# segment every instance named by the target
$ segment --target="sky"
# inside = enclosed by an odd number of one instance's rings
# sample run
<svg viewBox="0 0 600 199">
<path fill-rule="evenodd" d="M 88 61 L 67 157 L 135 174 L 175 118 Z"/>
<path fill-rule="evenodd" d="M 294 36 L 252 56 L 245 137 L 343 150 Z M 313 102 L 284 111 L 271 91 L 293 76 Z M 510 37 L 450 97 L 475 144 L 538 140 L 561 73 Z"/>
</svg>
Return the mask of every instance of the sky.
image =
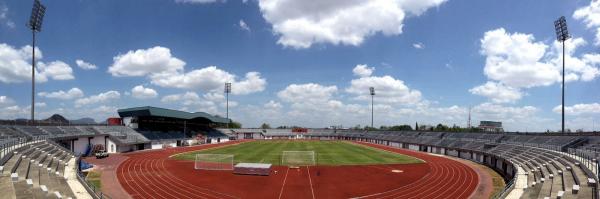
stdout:
<svg viewBox="0 0 600 199">
<path fill-rule="evenodd" d="M 116 109 L 141 106 L 154 106 L 194 112 L 199 111 L 226 116 L 224 82 L 232 82 L 232 92 L 229 96 L 229 117 L 247 127 L 256 127 L 265 122 L 272 126 L 289 125 L 312 127 L 371 125 L 371 98 L 368 87 L 374 87 L 376 93 L 373 99 L 374 126 L 406 124 L 439 124 L 467 126 L 469 113 L 474 126 L 482 120 L 502 121 L 506 131 L 558 131 L 561 123 L 561 96 L 562 44 L 556 41 L 553 21 L 565 15 L 572 38 L 566 41 L 566 90 L 565 95 L 566 129 L 600 130 L 600 0 L 509 0 L 505 1 L 473 0 L 469 1 L 447 0 L 323 0 L 319 1 L 263 0 L 90 0 L 57 1 L 41 0 L 47 8 L 41 33 L 36 34 L 36 118 L 44 118 L 56 113 L 71 119 L 90 117 L 99 122 L 118 115 Z M 26 27 L 33 0 L 0 0 L 0 119 L 28 118 L 31 102 L 31 52 L 32 32 Z"/>
</svg>

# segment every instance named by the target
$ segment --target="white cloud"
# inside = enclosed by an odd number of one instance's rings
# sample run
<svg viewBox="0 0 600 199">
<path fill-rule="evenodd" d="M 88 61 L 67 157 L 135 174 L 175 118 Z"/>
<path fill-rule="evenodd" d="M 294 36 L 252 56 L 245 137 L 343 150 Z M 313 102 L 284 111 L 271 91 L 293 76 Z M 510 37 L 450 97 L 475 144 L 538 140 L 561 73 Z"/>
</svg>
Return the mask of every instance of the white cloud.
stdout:
<svg viewBox="0 0 600 199">
<path fill-rule="evenodd" d="M 418 16 L 430 8 L 439 6 L 446 0 L 374 0 L 370 1 L 356 0 L 301 1 L 285 0 L 259 0 L 259 6 L 265 20 L 272 25 L 273 32 L 279 37 L 277 43 L 287 47 L 300 48 L 308 48 L 317 43 L 326 43 L 358 46 L 368 37 L 378 33 L 388 36 L 401 34 L 404 20 L 407 14 Z"/>
<path fill-rule="evenodd" d="M 576 104 L 572 106 L 565 106 L 565 114 L 572 115 L 594 114 L 600 114 L 600 104 L 598 103 L 592 103 L 588 104 Z M 561 113 L 562 111 L 562 107 L 563 106 L 559 105 L 554 108 L 553 107 L 553 111 L 557 113 Z"/>
<path fill-rule="evenodd" d="M 260 76 L 260 73 L 256 72 L 250 72 L 246 74 L 245 79 L 240 80 L 236 80 L 236 76 L 218 68 L 215 66 L 211 66 L 200 69 L 196 69 L 186 73 L 156 75 L 152 77 L 152 83 L 164 87 L 190 89 L 194 88 L 209 92 L 222 91 L 226 82 L 232 82 L 232 93 L 238 95 L 250 94 L 251 93 L 263 91 L 266 85 L 266 80 Z"/>
<path fill-rule="evenodd" d="M 187 92 L 183 94 L 178 94 L 168 95 L 164 96 L 161 100 L 161 102 L 166 103 L 174 103 L 179 101 L 183 101 L 184 102 L 183 104 L 187 106 L 198 102 L 199 100 L 200 102 L 200 98 L 198 94 L 194 92 Z"/>
<path fill-rule="evenodd" d="M 86 62 L 82 60 L 79 59 L 77 60 L 76 61 L 77 66 L 85 70 L 93 70 L 97 69 L 97 66 L 93 64 Z"/>
<path fill-rule="evenodd" d="M 425 45 L 419 42 L 418 43 L 414 43 L 412 46 L 417 49 L 421 49 L 425 48 Z"/>
<path fill-rule="evenodd" d="M 292 84 L 288 86 L 283 90 L 278 92 L 277 95 L 279 98 L 286 102 L 295 103 L 313 103 L 326 101 L 330 99 L 333 95 L 338 90 L 336 86 L 323 86 L 319 84 L 311 83 L 306 84 Z"/>
<path fill-rule="evenodd" d="M 522 98 L 523 94 L 519 89 L 507 86 L 502 83 L 492 82 L 486 82 L 488 83 L 473 88 L 468 91 L 473 94 L 482 96 L 490 98 L 493 102 L 497 103 L 501 103 L 514 102 Z"/>
<path fill-rule="evenodd" d="M 481 120 L 503 121 L 506 122 L 524 122 L 518 120 L 524 119 L 528 119 L 533 118 L 539 109 L 535 107 L 531 106 L 515 107 L 507 106 L 503 106 L 498 104 L 490 103 L 482 103 L 472 108 L 472 112 L 477 115 L 477 117 Z"/>
<path fill-rule="evenodd" d="M 238 79 L 235 75 L 221 69 L 216 66 L 210 66 L 185 72 L 184 69 L 185 63 L 179 59 L 172 56 L 168 48 L 158 46 L 147 49 L 139 49 L 135 51 L 130 51 L 123 55 L 119 55 L 113 58 L 114 62 L 109 68 L 109 72 L 114 76 L 146 76 L 150 79 L 152 84 L 163 87 L 187 89 L 200 89 L 206 92 L 222 91 L 226 82 L 232 83 L 232 94 L 241 95 L 264 91 L 266 84 L 266 80 L 260 76 L 260 72 L 247 72 L 244 79 Z"/>
<path fill-rule="evenodd" d="M 360 65 L 356 65 L 356 66 L 353 70 L 354 75 L 361 77 L 366 77 L 371 76 L 371 75 L 375 69 L 374 67 L 367 67 L 369 66 L 362 64 L 358 64 Z"/>
<path fill-rule="evenodd" d="M 250 33 L 251 29 L 250 28 L 244 20 L 240 19 L 239 22 L 239 26 L 242 30 L 249 31 Z"/>
<path fill-rule="evenodd" d="M 281 103 L 277 102 L 273 100 L 270 100 L 270 101 L 265 104 L 264 103 L 264 108 L 269 109 L 281 109 L 282 107 Z"/>
<path fill-rule="evenodd" d="M 147 49 L 139 49 L 135 51 L 129 51 L 125 54 L 123 54 L 113 57 L 113 64 L 109 67 L 108 72 L 115 76 L 134 76 L 157 75 L 157 74 L 168 75 L 177 73 L 183 70 L 185 63 L 179 59 L 172 56 L 170 49 L 159 46 L 149 48 Z"/>
<path fill-rule="evenodd" d="M 374 87 L 376 95 L 375 98 L 377 102 L 386 103 L 396 103 L 409 105 L 419 103 L 421 100 L 421 92 L 415 89 L 411 89 L 405 85 L 403 81 L 394 78 L 386 75 L 381 77 L 375 76 L 365 77 L 361 77 L 358 79 L 352 79 L 350 87 L 346 88 L 345 91 L 352 94 L 356 95 L 355 99 L 360 100 L 372 100 L 369 92 L 369 87 Z"/>
<path fill-rule="evenodd" d="M 484 74 L 491 80 L 484 85 L 471 89 L 471 93 L 489 97 L 495 102 L 513 102 L 518 100 L 522 97 L 521 89 L 543 86 L 548 86 L 561 81 L 562 59 L 562 44 L 555 40 L 551 48 L 543 42 L 536 42 L 534 36 L 530 34 L 516 33 L 507 33 L 504 28 L 500 28 L 486 32 L 481 40 L 481 54 L 487 57 L 484 69 Z M 566 81 L 591 81 L 600 75 L 600 71 L 598 67 L 600 64 L 600 55 L 590 53 L 581 55 L 580 57 L 575 56 L 575 53 L 578 48 L 587 44 L 582 38 L 575 38 L 565 41 L 566 49 L 565 55 L 568 62 L 565 67 L 566 72 L 565 77 Z"/>
<path fill-rule="evenodd" d="M 54 92 L 39 92 L 38 95 L 43 97 L 50 98 L 54 98 L 58 99 L 67 100 L 73 99 L 80 98 L 84 96 L 84 94 L 82 90 L 76 87 L 75 87 L 73 88 L 72 88 L 66 92 L 62 90 L 61 90 Z"/>
<path fill-rule="evenodd" d="M 14 102 L 15 101 L 10 98 L 6 96 L 0 96 L 0 107 L 4 107 L 8 105 L 12 105 Z"/>
<path fill-rule="evenodd" d="M 119 99 L 121 94 L 117 91 L 112 91 L 112 90 L 106 92 L 84 98 L 77 99 L 75 102 L 75 106 L 78 107 L 91 104 L 102 103 L 107 102 L 114 99 Z"/>
<path fill-rule="evenodd" d="M 14 83 L 29 82 L 31 79 L 31 62 L 32 50 L 31 46 L 25 46 L 20 49 L 18 49 L 6 44 L 0 44 L 0 82 L 9 83 Z M 74 79 L 72 68 L 67 64 L 61 61 L 54 61 L 49 63 L 37 62 L 36 75 L 36 82 L 42 83 L 47 81 L 49 78 L 55 80 L 69 80 Z M 42 53 L 36 46 L 36 60 L 42 59 Z"/>
<path fill-rule="evenodd" d="M 149 99 L 158 97 L 158 95 L 157 91 L 151 88 L 146 88 L 142 85 L 138 85 L 131 89 L 131 93 L 132 97 L 139 99 Z"/>
<path fill-rule="evenodd" d="M 9 45 L 5 44 L 0 44 L 0 82 L 9 83 L 18 83 L 31 81 L 31 46 L 25 46 L 19 49 L 17 49 Z M 36 70 L 36 82 L 46 82 L 47 78 L 43 75 L 40 74 L 39 70 Z M 41 51 L 36 47 L 36 59 L 41 59 L 42 55 Z"/>
<path fill-rule="evenodd" d="M 588 29 L 594 29 L 594 27 L 596 32 L 595 45 L 596 45 L 600 46 L 600 1 L 596 0 L 591 0 L 589 5 L 578 9 L 573 13 L 573 18 L 583 21 Z"/>
<path fill-rule="evenodd" d="M 486 58 L 486 63 L 484 69 L 484 73 L 488 78 L 502 83 L 508 86 L 516 88 L 526 88 L 538 86 L 546 86 L 554 83 L 561 77 L 559 72 L 553 65 L 541 61 L 546 51 L 547 45 L 541 42 L 535 42 L 533 35 L 518 33 L 508 33 L 502 28 L 486 32 L 481 40 L 481 52 Z"/>
<path fill-rule="evenodd" d="M 9 28 L 15 28 L 15 24 L 12 20 L 8 18 L 9 8 L 5 5 L 0 5 L 0 24 L 2 24 L 8 27 Z"/>
<path fill-rule="evenodd" d="M 584 54 L 580 57 L 573 56 L 577 49 L 582 46 L 586 45 L 586 41 L 581 38 L 573 38 L 565 41 L 565 58 L 567 62 L 565 65 L 566 75 L 565 77 L 566 81 L 575 81 L 579 80 L 584 81 L 590 81 L 594 79 L 600 75 L 600 70 L 597 68 L 600 64 L 600 54 Z M 548 61 L 553 64 L 557 70 L 562 70 L 562 45 L 559 41 L 554 41 L 553 45 L 553 49 L 548 53 L 548 57 L 555 57 L 552 59 Z"/>
<path fill-rule="evenodd" d="M 69 80 L 74 79 L 73 72 L 72 68 L 67 64 L 61 61 L 56 61 L 46 64 L 40 61 L 38 64 L 38 70 L 40 70 L 41 75 L 48 77 L 55 80 Z"/>
</svg>

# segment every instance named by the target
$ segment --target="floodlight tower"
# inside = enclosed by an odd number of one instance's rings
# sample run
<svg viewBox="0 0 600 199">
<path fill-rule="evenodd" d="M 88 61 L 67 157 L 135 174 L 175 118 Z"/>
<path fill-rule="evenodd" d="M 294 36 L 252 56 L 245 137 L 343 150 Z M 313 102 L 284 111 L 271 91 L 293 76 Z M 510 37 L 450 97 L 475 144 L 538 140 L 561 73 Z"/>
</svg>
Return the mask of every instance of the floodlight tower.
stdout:
<svg viewBox="0 0 600 199">
<path fill-rule="evenodd" d="M 375 93 L 375 89 L 374 87 L 370 87 L 369 90 L 370 90 L 371 100 L 371 107 L 372 111 L 371 116 L 371 128 L 374 128 L 373 120 L 374 106 L 373 100 Z"/>
<path fill-rule="evenodd" d="M 564 16 L 561 16 L 558 20 L 554 21 L 556 35 L 559 42 L 562 42 L 563 57 L 562 62 L 563 60 L 562 75 L 562 119 L 561 132 L 564 133 L 565 131 L 565 119 L 564 108 L 565 102 L 564 104 L 565 98 L 564 94 L 565 88 L 565 41 L 571 37 L 568 31 L 566 20 Z"/>
<path fill-rule="evenodd" d="M 231 94 L 231 84 L 230 82 L 226 82 L 225 85 L 225 89 L 224 91 L 226 95 L 226 117 L 228 121 L 227 122 L 227 128 L 229 128 L 230 120 L 229 121 L 228 110 L 228 97 L 230 92 Z"/>
<path fill-rule="evenodd" d="M 32 32 L 32 82 L 31 105 L 31 125 L 35 125 L 35 115 L 34 117 L 35 111 L 35 38 L 36 32 L 41 32 L 41 29 L 46 7 L 38 0 L 34 0 L 34 2 L 29 22 L 26 24 Z"/>
</svg>

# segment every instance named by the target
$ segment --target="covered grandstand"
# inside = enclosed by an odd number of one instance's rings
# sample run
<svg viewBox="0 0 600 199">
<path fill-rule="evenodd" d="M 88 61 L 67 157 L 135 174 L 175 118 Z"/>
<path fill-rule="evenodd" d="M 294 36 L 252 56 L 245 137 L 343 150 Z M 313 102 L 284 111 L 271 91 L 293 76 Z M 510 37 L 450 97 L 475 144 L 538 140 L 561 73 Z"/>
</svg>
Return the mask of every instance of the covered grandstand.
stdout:
<svg viewBox="0 0 600 199">
<path fill-rule="evenodd" d="M 231 120 L 215 115 L 211 115 L 204 112 L 194 112 L 194 113 L 176 110 L 148 106 L 122 109 L 118 109 L 118 113 L 122 120 L 123 125 L 137 131 L 145 137 L 150 140 L 152 149 L 196 144 L 199 143 L 217 143 L 229 141 L 229 136 L 214 128 L 220 124 L 227 124 Z"/>
</svg>

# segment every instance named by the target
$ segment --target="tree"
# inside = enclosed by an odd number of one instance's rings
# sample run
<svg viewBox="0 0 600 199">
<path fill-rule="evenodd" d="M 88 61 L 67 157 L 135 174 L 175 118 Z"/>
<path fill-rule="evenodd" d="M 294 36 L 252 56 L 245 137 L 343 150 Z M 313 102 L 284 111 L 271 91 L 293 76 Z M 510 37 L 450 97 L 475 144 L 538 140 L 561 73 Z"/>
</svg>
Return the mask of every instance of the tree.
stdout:
<svg viewBox="0 0 600 199">
<path fill-rule="evenodd" d="M 435 127 L 434 131 L 448 131 L 449 127 L 448 129 L 448 126 L 444 125 L 440 123 L 441 124 L 439 124 Z"/>
<path fill-rule="evenodd" d="M 270 129 L 271 127 L 269 124 L 265 123 L 264 122 L 261 126 L 261 129 Z"/>
<path fill-rule="evenodd" d="M 238 122 L 234 121 L 233 121 L 229 124 L 229 128 L 236 129 L 242 128 L 242 124 Z"/>
<path fill-rule="evenodd" d="M 411 126 L 409 125 L 397 125 L 390 127 L 389 130 L 396 131 L 411 131 L 413 130 Z"/>
</svg>

